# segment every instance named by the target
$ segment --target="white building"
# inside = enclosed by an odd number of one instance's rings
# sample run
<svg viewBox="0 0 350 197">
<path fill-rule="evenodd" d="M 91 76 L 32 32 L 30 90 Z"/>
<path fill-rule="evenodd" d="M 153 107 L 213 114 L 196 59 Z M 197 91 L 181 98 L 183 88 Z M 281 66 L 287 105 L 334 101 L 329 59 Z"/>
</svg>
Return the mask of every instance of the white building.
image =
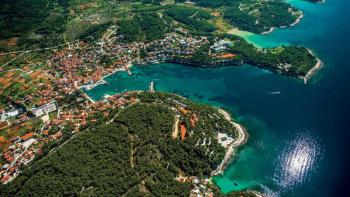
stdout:
<svg viewBox="0 0 350 197">
<path fill-rule="evenodd" d="M 227 49 L 227 47 L 233 46 L 232 45 L 233 43 L 231 41 L 221 40 L 215 43 L 210 48 L 216 51 L 217 52 L 223 51 Z"/>
<path fill-rule="evenodd" d="M 41 106 L 37 108 L 32 109 L 33 114 L 37 117 L 39 117 L 46 114 L 50 114 L 49 113 L 57 110 L 57 104 L 55 100 L 51 101 L 51 102 Z"/>
<path fill-rule="evenodd" d="M 12 117 L 14 117 L 20 114 L 20 110 L 16 109 L 12 110 L 8 112 L 5 112 L 1 113 L 1 122 L 3 122 Z"/>
<path fill-rule="evenodd" d="M 218 137 L 217 135 L 218 141 L 218 142 L 221 146 L 226 147 L 227 147 L 233 142 L 233 138 L 229 136 L 225 133 L 222 133 L 218 132 Z"/>
</svg>

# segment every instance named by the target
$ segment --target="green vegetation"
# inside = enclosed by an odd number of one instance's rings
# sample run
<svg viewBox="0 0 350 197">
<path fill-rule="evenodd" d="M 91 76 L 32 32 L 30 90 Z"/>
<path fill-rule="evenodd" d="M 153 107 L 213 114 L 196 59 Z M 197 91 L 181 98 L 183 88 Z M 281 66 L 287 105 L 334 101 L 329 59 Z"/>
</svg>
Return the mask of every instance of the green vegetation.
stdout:
<svg viewBox="0 0 350 197">
<path fill-rule="evenodd" d="M 217 8 L 223 6 L 227 6 L 232 5 L 237 1 L 233 0 L 235 1 L 229 0 L 214 0 L 216 1 L 208 0 L 194 0 L 192 1 L 199 5 L 204 7 L 208 7 Z"/>
<path fill-rule="evenodd" d="M 216 1 L 208 0 L 193 0 L 197 5 L 210 8 L 219 10 L 222 14 L 225 20 L 232 25 L 242 30 L 248 31 L 256 33 L 261 33 L 269 30 L 273 27 L 287 26 L 295 21 L 300 14 L 298 10 L 292 7 L 288 4 L 282 1 L 274 0 L 270 1 L 254 0 L 214 0 Z"/>
<path fill-rule="evenodd" d="M 86 41 L 89 39 L 87 38 L 92 38 L 94 40 L 100 38 L 103 32 L 104 33 L 107 29 L 107 28 L 111 26 L 113 24 L 110 22 L 106 23 L 105 23 L 89 27 L 84 33 L 80 34 L 79 38 Z"/>
<path fill-rule="evenodd" d="M 2 39 L 11 37 L 18 36 L 23 32 L 27 31 L 42 23 L 49 15 L 50 10 L 53 8 L 53 4 L 47 3 L 50 1 L 45 0 L 41 0 L 17 1 L 5 0 L 1 2 L 0 18 L 0 38 Z"/>
<path fill-rule="evenodd" d="M 85 1 L 67 0 L 42 0 L 14 1 L 6 0 L 1 2 L 0 15 L 0 40 L 16 37 L 19 37 L 18 45 L 22 48 L 29 48 L 53 46 L 59 44 L 79 38 L 84 38 L 90 36 L 99 37 L 107 27 L 116 24 L 120 24 L 119 33 L 126 36 L 126 41 L 136 41 L 151 40 L 159 38 L 174 27 L 182 26 L 188 29 L 193 33 L 198 34 L 208 34 L 214 32 L 217 28 L 212 20 L 217 19 L 224 19 L 224 23 L 228 23 L 241 29 L 257 33 L 269 30 L 272 27 L 284 26 L 293 22 L 300 13 L 288 4 L 277 0 L 272 1 L 248 0 L 250 1 L 236 0 L 232 1 L 226 0 L 194 0 L 195 6 L 184 5 L 184 1 L 176 0 L 177 4 L 160 5 L 161 1 L 151 0 L 145 0 L 101 1 L 83 0 Z M 219 13 L 219 15 L 212 15 L 213 12 Z"/>
<path fill-rule="evenodd" d="M 315 65 L 317 61 L 315 57 L 304 47 L 290 46 L 285 46 L 276 48 L 268 49 L 258 49 L 251 44 L 246 42 L 245 40 L 241 38 L 236 36 L 231 36 L 235 41 L 232 47 L 230 48 L 232 52 L 240 55 L 245 63 L 247 63 L 266 68 L 272 71 L 277 72 L 281 72 L 284 74 L 294 76 L 304 76 Z"/>
<path fill-rule="evenodd" d="M 60 35 L 64 32 L 67 19 L 67 8 L 68 4 L 66 0 L 55 0 L 51 1 L 47 0 L 31 0 L 25 1 L 23 0 L 17 1 L 6 0 L 1 2 L 0 15 L 0 39 L 4 39 L 14 37 L 20 37 L 19 45 L 23 44 L 28 47 L 33 45 L 48 46 L 44 44 L 51 44 L 60 43 L 63 41 Z"/>
<path fill-rule="evenodd" d="M 142 41 L 146 40 L 147 41 L 161 38 L 166 33 L 168 29 L 167 26 L 157 13 L 140 13 L 133 17 L 132 19 L 128 20 L 124 20 L 119 23 L 119 34 L 123 35 L 124 36 L 124 40 L 128 42 L 137 41 Z"/>
<path fill-rule="evenodd" d="M 192 187 L 190 183 L 179 183 L 174 178 L 181 172 L 188 176 L 208 176 L 224 156 L 224 150 L 214 139 L 205 147 L 215 151 L 210 157 L 202 146 L 195 146 L 197 139 L 202 138 L 204 132 L 207 138 L 215 136 L 217 130 L 230 132 L 234 136 L 234 131 L 231 124 L 224 119 L 214 108 L 190 102 L 174 95 L 159 93 L 152 94 L 144 93 L 138 96 L 142 103 L 133 104 L 120 111 L 112 114 L 108 119 L 117 114 L 117 118 L 109 125 L 105 124 L 106 119 L 102 119 L 93 125 L 88 125 L 85 130 L 73 137 L 63 146 L 41 158 L 24 170 L 22 174 L 9 184 L 0 186 L 0 196 L 7 196 L 110 196 L 188 196 Z M 175 112 L 168 107 L 173 104 L 172 97 L 188 105 L 189 110 L 196 111 L 201 123 L 194 129 L 191 138 L 189 134 L 184 141 L 172 138 L 172 134 Z M 47 153 L 46 147 L 43 152 Z M 190 124 L 185 120 L 185 124 Z"/>
<path fill-rule="evenodd" d="M 300 14 L 297 9 L 290 7 L 290 5 L 284 2 L 280 1 L 265 1 L 267 2 L 259 1 L 238 2 L 233 6 L 229 7 L 225 12 L 224 17 L 229 23 L 236 27 L 243 30 L 248 31 L 255 33 L 261 33 L 269 30 L 273 27 L 287 26 L 295 21 Z"/>
<path fill-rule="evenodd" d="M 23 49 L 43 48 L 60 44 L 78 39 L 88 42 L 101 38 L 106 33 L 117 29 L 117 34 L 124 38 L 123 42 L 146 42 L 162 38 L 167 32 L 174 32 L 176 28 L 180 27 L 190 35 L 219 36 L 229 28 L 233 27 L 257 33 L 268 31 L 272 27 L 286 26 L 292 23 L 301 13 L 287 3 L 275 0 L 271 1 L 253 0 L 219 0 L 215 1 L 203 0 L 194 0 L 195 5 L 190 5 L 178 0 L 176 4 L 161 5 L 159 1 L 152 0 L 148 1 L 127 0 L 123 1 L 98 1 L 86 0 L 82 1 L 70 0 L 57 0 L 51 1 L 43 0 L 32 2 L 33 0 L 16 3 L 6 0 L 0 11 L 0 31 L 1 39 L 17 37 L 19 40 L 11 39 L 2 40 L 0 47 L 3 51 Z M 232 47 L 232 52 L 236 53 L 235 60 L 239 60 L 276 71 L 281 71 L 286 74 L 296 76 L 304 75 L 314 65 L 316 60 L 302 47 L 282 47 L 283 50 L 265 49 L 261 50 L 253 47 L 243 40 Z M 20 67 L 28 60 L 43 60 L 49 55 L 50 51 L 25 54 L 6 66 L 6 69 Z M 216 60 L 214 56 L 208 57 L 209 46 L 204 46 L 192 56 L 195 62 L 208 62 Z M 110 65 L 113 59 L 103 58 L 102 64 Z M 4 63 L 11 60 L 5 55 L 0 61 Z M 18 47 L 8 47 L 7 43 L 15 43 Z M 142 52 L 140 56 L 146 56 Z"/>
<path fill-rule="evenodd" d="M 193 55 L 188 58 L 187 56 L 184 57 L 180 56 L 176 59 L 189 60 L 189 64 L 197 66 L 216 65 L 216 62 L 220 62 L 224 60 L 230 61 L 231 64 L 240 64 L 245 63 L 264 68 L 274 72 L 279 72 L 285 75 L 294 76 L 294 77 L 305 76 L 308 71 L 317 63 L 315 56 L 309 52 L 307 48 L 295 46 L 284 46 L 272 48 L 257 48 L 252 44 L 249 43 L 239 36 L 224 34 L 219 34 L 215 36 L 208 37 L 209 43 L 200 47 Z M 214 55 L 210 55 L 216 52 L 209 47 L 212 45 L 217 38 L 229 40 L 233 44 L 225 51 L 234 55 L 232 58 L 224 59 Z"/>
<path fill-rule="evenodd" d="M 108 126 L 97 129 L 92 129 L 81 134 L 77 137 L 73 139 L 55 153 L 50 155 L 46 158 L 38 162 L 35 167 L 29 168 L 8 187 L 1 189 L 2 196 L 22 196 L 71 195 L 78 194 L 81 189 L 85 186 L 86 188 L 93 187 L 95 195 L 99 195 L 115 193 L 119 191 L 125 191 L 137 181 L 136 177 L 131 177 L 132 171 L 128 165 L 128 151 L 130 155 L 130 151 L 124 148 L 129 145 L 127 139 L 126 130 L 120 127 Z M 119 137 L 115 136 L 118 131 Z"/>
<path fill-rule="evenodd" d="M 187 27 L 192 30 L 198 33 L 199 32 L 203 34 L 204 33 L 212 32 L 216 30 L 216 26 L 208 22 L 208 19 L 212 19 L 213 17 L 211 14 L 204 10 L 189 7 L 181 6 L 173 6 L 165 12 L 168 16 L 172 17 L 175 20 L 182 23 Z"/>
</svg>

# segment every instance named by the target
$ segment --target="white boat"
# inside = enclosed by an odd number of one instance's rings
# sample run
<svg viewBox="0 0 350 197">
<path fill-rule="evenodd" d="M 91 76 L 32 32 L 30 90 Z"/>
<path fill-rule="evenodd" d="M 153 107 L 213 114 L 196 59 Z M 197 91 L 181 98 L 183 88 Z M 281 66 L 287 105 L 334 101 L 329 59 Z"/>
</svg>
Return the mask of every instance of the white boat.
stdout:
<svg viewBox="0 0 350 197">
<path fill-rule="evenodd" d="M 270 91 L 272 92 L 268 92 L 268 94 L 275 95 L 282 93 L 279 91 Z"/>
</svg>

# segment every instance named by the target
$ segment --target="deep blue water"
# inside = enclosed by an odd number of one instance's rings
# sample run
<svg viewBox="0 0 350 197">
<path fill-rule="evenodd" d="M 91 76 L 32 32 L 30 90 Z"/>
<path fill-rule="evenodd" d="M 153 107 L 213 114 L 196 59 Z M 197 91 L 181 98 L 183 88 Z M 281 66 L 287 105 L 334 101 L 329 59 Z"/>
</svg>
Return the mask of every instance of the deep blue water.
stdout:
<svg viewBox="0 0 350 197">
<path fill-rule="evenodd" d="M 325 63 L 323 68 L 313 79 L 311 84 L 303 85 L 302 81 L 281 76 L 249 66 L 220 68 L 216 69 L 202 69 L 170 64 L 146 66 L 133 68 L 134 76 L 130 78 L 126 73 L 118 73 L 106 79 L 111 83 L 107 86 L 100 86 L 88 92 L 94 99 L 99 99 L 106 93 L 110 94 L 128 89 L 146 89 L 150 81 L 155 80 L 157 90 L 177 93 L 200 102 L 221 106 L 234 113 L 237 120 L 246 126 L 250 135 L 248 143 L 242 147 L 223 176 L 214 178 L 219 187 L 225 192 L 243 189 L 256 188 L 269 195 L 282 196 L 349 196 L 350 160 L 348 150 L 350 150 L 350 130 L 348 126 L 350 109 L 350 78 L 348 74 L 350 70 L 348 59 L 350 52 L 348 48 L 350 44 L 350 14 L 348 10 L 350 6 L 350 1 L 342 0 L 330 0 L 325 3 L 316 5 L 293 0 L 292 3 L 304 11 L 305 17 L 299 25 L 289 29 L 279 30 L 268 36 L 249 38 L 266 46 L 278 45 L 286 41 L 291 44 L 303 45 L 313 49 Z M 234 186 L 234 182 L 239 185 Z"/>
</svg>

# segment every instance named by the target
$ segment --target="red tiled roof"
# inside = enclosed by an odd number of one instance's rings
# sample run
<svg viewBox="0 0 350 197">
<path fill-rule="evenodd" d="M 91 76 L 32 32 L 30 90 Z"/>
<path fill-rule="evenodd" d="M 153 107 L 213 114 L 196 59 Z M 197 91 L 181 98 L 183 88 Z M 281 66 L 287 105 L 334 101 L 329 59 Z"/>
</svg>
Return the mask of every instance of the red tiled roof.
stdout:
<svg viewBox="0 0 350 197">
<path fill-rule="evenodd" d="M 22 136 L 21 137 L 22 140 L 25 141 L 33 137 L 34 133 L 33 132 L 29 132 L 31 133 L 28 133 Z"/>
</svg>

